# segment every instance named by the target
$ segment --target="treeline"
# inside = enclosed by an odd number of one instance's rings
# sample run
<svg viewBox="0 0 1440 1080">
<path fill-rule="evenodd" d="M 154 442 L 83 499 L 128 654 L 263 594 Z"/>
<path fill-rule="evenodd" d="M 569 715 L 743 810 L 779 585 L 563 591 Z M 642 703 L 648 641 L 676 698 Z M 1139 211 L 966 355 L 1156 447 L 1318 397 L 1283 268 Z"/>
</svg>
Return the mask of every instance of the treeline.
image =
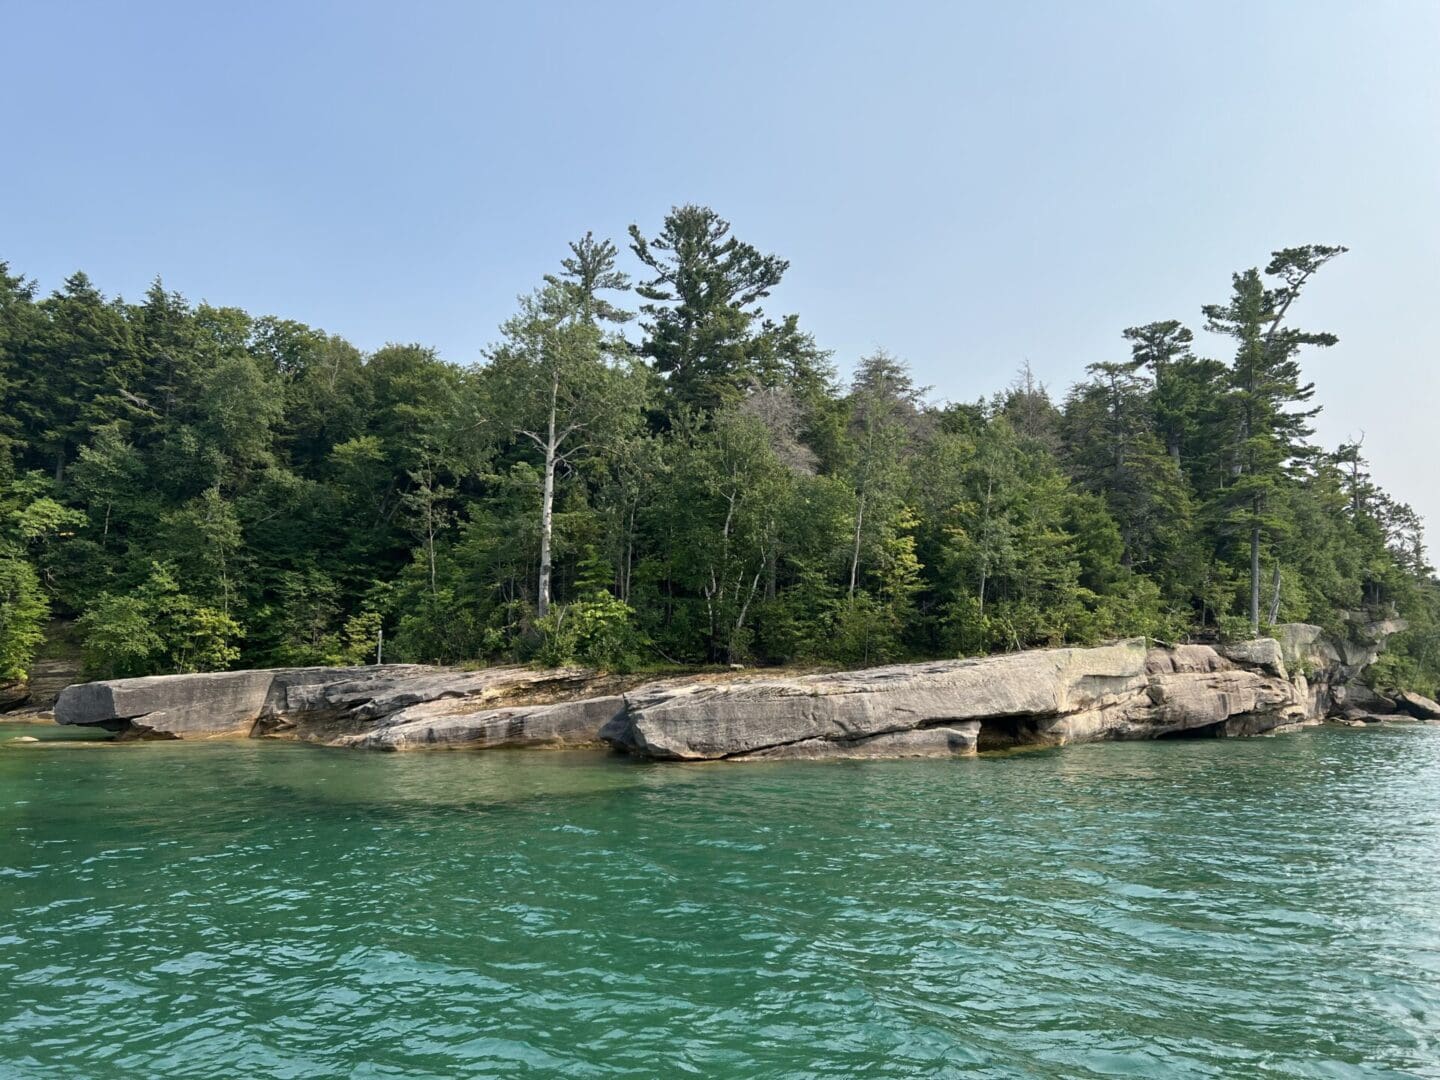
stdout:
<svg viewBox="0 0 1440 1080">
<path fill-rule="evenodd" d="M 1169 320 L 1125 330 L 1115 352 L 1057 402 L 1026 373 L 990 399 L 935 404 L 901 361 L 883 352 L 859 359 L 846 382 L 796 316 L 768 317 L 761 308 L 789 264 L 738 239 L 711 209 L 673 209 L 653 236 L 631 227 L 627 254 L 587 234 L 519 306 L 477 366 L 456 367 L 421 345 L 389 345 L 367 355 L 341 338 L 296 322 L 188 301 L 156 282 L 138 303 L 107 298 L 80 272 L 49 296 L 0 265 L 0 679 L 22 678 L 50 617 L 73 620 L 92 673 L 109 675 L 375 660 L 443 661 L 511 659 L 602 664 L 819 662 L 850 665 L 1098 640 L 1119 635 L 1243 635 L 1274 621 L 1304 620 L 1343 630 L 1346 619 L 1397 612 L 1410 620 L 1380 677 L 1433 691 L 1440 662 L 1436 589 L 1416 515 L 1373 484 L 1358 444 L 1324 451 L 1311 443 L 1312 391 L 1299 358 L 1336 338 L 1295 326 L 1296 302 L 1313 275 L 1345 249 L 1312 245 L 1276 252 L 1267 266 L 1234 274 L 1228 295 L 1199 314 L 1234 349 L 1221 359 L 1196 355 L 1191 329 Z"/>
</svg>

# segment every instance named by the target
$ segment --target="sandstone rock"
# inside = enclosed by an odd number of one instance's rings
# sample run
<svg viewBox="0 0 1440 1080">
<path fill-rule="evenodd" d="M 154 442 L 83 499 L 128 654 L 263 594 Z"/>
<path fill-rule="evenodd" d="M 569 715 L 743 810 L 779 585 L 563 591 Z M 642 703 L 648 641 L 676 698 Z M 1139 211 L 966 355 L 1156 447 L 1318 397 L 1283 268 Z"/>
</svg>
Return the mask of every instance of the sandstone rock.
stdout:
<svg viewBox="0 0 1440 1080">
<path fill-rule="evenodd" d="M 55 717 L 59 724 L 98 726 L 117 731 L 130 727 L 142 727 L 154 732 L 176 736 L 205 737 L 248 734 L 263 712 L 273 684 L 288 671 L 267 670 L 164 676 L 86 683 L 64 688 L 56 702 Z"/>
<path fill-rule="evenodd" d="M 1332 688 L 1330 697 L 1333 710 L 1337 711 L 1342 715 L 1349 713 L 1378 714 L 1391 714 L 1397 709 L 1394 700 L 1373 690 L 1361 683 L 1352 683 Z"/>
<path fill-rule="evenodd" d="M 809 739 L 777 746 L 739 756 L 732 760 L 839 759 L 857 759 L 967 756 L 975 753 L 980 725 L 979 720 L 964 723 L 893 732 L 855 740 Z"/>
<path fill-rule="evenodd" d="M 1144 685 L 1145 646 L 1140 639 L 1096 649 L 1056 649 L 977 659 L 914 664 L 779 680 L 756 679 L 713 685 L 662 685 L 642 688 L 628 695 L 626 722 L 601 733 L 616 745 L 649 758 L 700 760 L 738 756 L 811 740 L 850 743 L 887 733 L 993 717 L 1053 716 L 1096 706 L 1108 696 L 1129 693 Z"/>
<path fill-rule="evenodd" d="M 833 673 L 782 677 L 748 673 L 689 677 L 644 685 L 620 696 L 625 684 L 578 668 L 539 672 L 515 666 L 467 672 L 414 665 L 250 671 L 109 681 L 67 688 L 56 711 L 59 723 L 103 725 L 128 737 L 207 737 L 229 735 L 283 735 L 347 746 L 391 750 L 452 747 L 575 746 L 603 741 L 640 756 L 675 760 L 951 756 L 1011 746 L 1193 735 L 1258 735 L 1305 719 L 1306 686 L 1284 680 L 1284 650 L 1278 642 L 1250 642 L 1224 656 L 1204 644 L 1150 649 L 1139 639 L 1096 648 L 1068 648 Z"/>
<path fill-rule="evenodd" d="M 421 704 L 397 713 L 375 731 L 339 738 L 336 744 L 368 749 L 403 750 L 426 748 L 551 747 L 598 745 L 600 729 L 624 711 L 624 697 L 610 696 L 526 707 L 467 710 L 448 701 Z"/>
<path fill-rule="evenodd" d="M 1433 700 L 1420 694 L 1408 691 L 1400 691 L 1394 695 L 1395 704 L 1401 710 L 1415 718 L 1425 720 L 1440 719 L 1440 704 Z"/>
<path fill-rule="evenodd" d="M 1148 651 L 1145 669 L 1146 675 L 1176 673 L 1205 673 L 1229 670 L 1235 665 L 1218 653 L 1215 648 L 1207 645 L 1182 644 L 1165 648 L 1155 648 Z"/>
<path fill-rule="evenodd" d="M 29 704 L 31 695 L 29 683 L 21 682 L 13 682 L 9 683 L 0 683 L 0 713 L 19 709 Z"/>
<path fill-rule="evenodd" d="M 628 710 L 600 732 L 603 739 L 628 752 L 659 759 L 692 760 L 959 753 L 1028 744 L 1055 745 L 1092 740 L 1149 738 L 1202 730 L 1215 735 L 1255 734 L 1305 719 L 1302 697 L 1288 681 L 1265 672 L 1239 669 L 1206 645 L 1147 651 L 1138 640 L 1094 649 L 1063 649 L 787 679 L 753 680 L 714 686 L 674 683 L 646 686 L 627 696 Z M 1262 664 L 1279 658 L 1278 646 L 1255 652 Z"/>
<path fill-rule="evenodd" d="M 194 738 L 243 735 L 301 728 L 331 735 L 369 726 L 408 707 L 435 700 L 482 698 L 520 687 L 533 688 L 543 684 L 565 689 L 576 679 L 577 669 L 538 673 L 517 667 L 461 672 L 417 665 L 385 665 L 353 668 L 292 668 L 165 676 L 97 682 L 66 687 L 56 704 L 56 721 L 63 724 L 95 725 L 114 730 L 140 727 L 157 734 Z"/>
<path fill-rule="evenodd" d="M 1283 658 L 1289 667 L 1313 666 L 1322 649 L 1329 649 L 1328 644 L 1322 642 L 1324 631 L 1319 625 L 1303 623 L 1282 623 L 1269 628 L 1280 647 Z M 1338 660 L 1338 655 L 1332 652 L 1330 660 Z"/>
<path fill-rule="evenodd" d="M 1281 679 L 1289 678 L 1280 643 L 1272 638 L 1259 638 L 1248 641 L 1224 644 L 1217 647 L 1216 652 L 1235 663 L 1248 668 L 1258 668 L 1269 674 Z"/>
</svg>

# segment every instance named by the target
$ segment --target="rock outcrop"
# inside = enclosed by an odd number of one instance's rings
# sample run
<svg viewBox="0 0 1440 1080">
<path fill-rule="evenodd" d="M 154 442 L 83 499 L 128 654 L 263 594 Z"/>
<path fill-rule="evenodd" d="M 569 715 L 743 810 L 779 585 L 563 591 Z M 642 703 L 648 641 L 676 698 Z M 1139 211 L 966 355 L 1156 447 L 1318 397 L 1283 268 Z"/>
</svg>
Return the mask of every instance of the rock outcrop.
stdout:
<svg viewBox="0 0 1440 1080">
<path fill-rule="evenodd" d="M 1261 670 L 1242 669 L 1207 645 L 1150 650 L 1139 639 L 1099 648 L 1069 648 L 783 679 L 744 679 L 711 686 L 679 682 L 644 687 L 627 696 L 628 708 L 600 733 L 613 746 L 643 757 L 687 761 L 784 757 L 948 755 L 1026 744 L 1057 745 L 1103 739 L 1156 738 L 1180 733 L 1255 734 L 1305 718 L 1301 695 L 1293 684 L 1262 666 L 1278 656 L 1278 646 L 1260 658 Z"/>
<path fill-rule="evenodd" d="M 1360 613 L 1348 613 L 1341 632 L 1332 633 L 1317 625 L 1304 623 L 1287 623 L 1274 626 L 1272 631 L 1288 670 L 1304 680 L 1307 712 L 1314 717 L 1345 719 L 1392 714 L 1395 710 L 1395 704 L 1359 681 L 1361 674 L 1379 657 L 1389 637 L 1406 629 L 1406 622 L 1398 619 L 1371 619 Z"/>
<path fill-rule="evenodd" d="M 1399 711 L 1404 713 L 1413 718 L 1423 720 L 1435 720 L 1440 719 L 1440 704 L 1433 700 L 1420 694 L 1407 691 L 1399 691 L 1394 698 L 1395 705 Z"/>
<path fill-rule="evenodd" d="M 1359 684 L 1340 681 L 1351 662 L 1319 628 L 1289 623 L 1277 638 L 1216 646 L 1194 644 L 1149 648 L 1141 638 L 1094 648 L 1064 648 L 846 672 L 806 674 L 720 673 L 633 685 L 579 668 L 538 672 L 516 666 L 467 671 L 414 665 L 248 671 L 108 681 L 68 687 L 55 706 L 59 723 L 99 725 L 134 736 L 185 738 L 260 736 L 298 738 L 339 746 L 388 750 L 602 745 L 645 758 L 681 761 L 952 756 L 1008 747 L 1106 740 L 1256 735 L 1328 715 L 1359 723 L 1399 709 L 1418 718 L 1440 718 L 1440 705 L 1415 695 L 1387 698 Z"/>
<path fill-rule="evenodd" d="M 55 717 L 60 724 L 93 725 L 139 737 L 202 738 L 275 735 L 334 742 L 398 727 L 395 746 L 424 738 L 410 724 L 425 719 L 434 727 L 451 711 L 461 715 L 504 702 L 538 702 L 572 696 L 590 673 L 575 668 L 541 672 L 513 666 L 469 672 L 417 665 L 385 665 L 367 667 L 270 669 L 101 681 L 67 687 L 56 702 Z M 563 728 L 555 718 L 534 718 L 535 730 L 542 733 Z M 551 736 L 525 737 L 519 741 L 533 743 Z M 459 741 L 455 723 L 450 725 L 451 741 Z M 447 741 L 437 734 L 429 743 Z M 412 710 L 429 707 L 423 715 Z"/>
<path fill-rule="evenodd" d="M 334 740 L 337 745 L 369 749 L 396 750 L 446 748 L 547 747 L 597 745 L 600 731 L 626 709 L 623 696 L 608 696 L 547 704 L 490 709 L 475 703 L 430 702 L 406 708 L 384 719 L 375 729 L 361 734 L 345 735 Z"/>
</svg>

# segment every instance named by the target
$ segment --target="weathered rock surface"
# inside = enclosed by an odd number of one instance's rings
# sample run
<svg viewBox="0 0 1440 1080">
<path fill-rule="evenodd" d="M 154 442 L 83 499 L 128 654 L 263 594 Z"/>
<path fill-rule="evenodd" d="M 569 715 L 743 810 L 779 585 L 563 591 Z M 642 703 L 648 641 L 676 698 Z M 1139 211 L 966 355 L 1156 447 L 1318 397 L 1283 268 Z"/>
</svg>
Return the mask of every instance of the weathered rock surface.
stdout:
<svg viewBox="0 0 1440 1080">
<path fill-rule="evenodd" d="M 1218 654 L 1239 665 L 1259 669 L 1277 678 L 1288 680 L 1289 676 L 1280 642 L 1272 638 L 1261 638 L 1248 641 L 1215 646 Z"/>
<path fill-rule="evenodd" d="M 1312 662 L 1328 646 L 1320 629 L 1291 624 L 1278 640 L 1150 648 L 1140 639 L 1094 648 L 1066 648 L 845 672 L 781 676 L 750 672 L 689 677 L 633 686 L 579 668 L 538 672 L 517 666 L 470 672 L 414 665 L 250 671 L 112 681 L 68 687 L 57 704 L 56 719 L 63 724 L 93 724 L 141 737 L 279 736 L 379 750 L 610 745 L 637 756 L 678 761 L 951 756 L 1022 745 L 1055 745 L 1100 740 L 1261 734 L 1329 714 L 1369 718 L 1395 706 L 1362 686 L 1323 682 L 1323 705 L 1301 670 L 1330 676 Z M 1420 699 L 1405 708 L 1413 715 L 1440 716 L 1440 705 Z"/>
<path fill-rule="evenodd" d="M 1305 718 L 1300 692 L 1286 679 L 1267 672 L 1279 657 L 1279 647 L 1252 650 L 1262 670 L 1241 669 L 1206 645 L 1150 650 L 1139 639 L 1100 648 L 1051 650 L 786 679 L 754 679 L 715 685 L 672 683 L 644 687 L 627 696 L 628 709 L 600 734 L 614 746 L 643 757 L 674 760 L 800 756 L 894 756 L 900 753 L 965 753 L 1014 745 L 1159 737 L 1187 731 L 1218 735 L 1255 734 Z"/>
<path fill-rule="evenodd" d="M 117 731 L 160 737 L 195 738 L 280 734 L 326 741 L 369 731 L 421 704 L 495 701 L 507 696 L 532 698 L 570 693 L 586 673 L 576 668 L 537 673 L 519 666 L 464 672 L 419 665 L 384 665 L 367 667 L 269 669 L 103 681 L 66 687 L 56 704 L 55 719 L 62 724 L 94 725 Z"/>
<path fill-rule="evenodd" d="M 375 731 L 339 737 L 336 744 L 368 749 L 397 750 L 428 748 L 551 747 L 597 745 L 601 729 L 625 710 L 625 700 L 619 695 L 539 705 L 494 709 L 461 706 L 445 701 L 414 705 L 387 718 Z"/>
<path fill-rule="evenodd" d="M 31 691 L 28 682 L 16 682 L 0 683 L 0 714 L 26 706 L 30 703 Z"/>
<path fill-rule="evenodd" d="M 1420 694 L 1402 690 L 1394 695 L 1395 703 L 1399 710 L 1414 718 L 1423 720 L 1440 719 L 1440 704 L 1433 700 Z"/>
<path fill-rule="evenodd" d="M 976 753 L 980 721 L 967 722 L 888 733 L 855 740 L 808 739 L 737 756 L 733 760 L 858 759 L 964 756 Z"/>
<path fill-rule="evenodd" d="M 1143 682 L 1145 645 L 1139 640 L 1096 649 L 1057 649 L 978 659 L 913 664 L 778 680 L 756 678 L 717 684 L 668 683 L 642 688 L 628 695 L 626 718 L 601 734 L 615 745 L 648 758 L 699 760 L 740 756 L 812 740 L 852 744 L 875 736 L 990 717 L 1020 717 L 1076 711 L 1094 706 L 1110 695 L 1123 694 Z"/>
</svg>

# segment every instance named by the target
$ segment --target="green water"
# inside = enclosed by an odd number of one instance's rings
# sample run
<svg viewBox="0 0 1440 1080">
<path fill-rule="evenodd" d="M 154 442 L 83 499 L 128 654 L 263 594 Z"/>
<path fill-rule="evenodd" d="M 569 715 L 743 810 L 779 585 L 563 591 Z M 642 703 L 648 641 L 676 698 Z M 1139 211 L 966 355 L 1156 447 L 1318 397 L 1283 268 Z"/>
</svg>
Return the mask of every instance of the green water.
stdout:
<svg viewBox="0 0 1440 1080">
<path fill-rule="evenodd" d="M 1117 744 L 967 761 L 658 766 L 583 754 L 524 753 L 373 755 L 277 743 L 0 745 L 0 1076 L 9 1077 L 1261 1077 L 1440 1077 L 1440 727 L 1322 730 L 1274 739 Z M 1 740 L 57 731 L 0 726 Z"/>
</svg>

